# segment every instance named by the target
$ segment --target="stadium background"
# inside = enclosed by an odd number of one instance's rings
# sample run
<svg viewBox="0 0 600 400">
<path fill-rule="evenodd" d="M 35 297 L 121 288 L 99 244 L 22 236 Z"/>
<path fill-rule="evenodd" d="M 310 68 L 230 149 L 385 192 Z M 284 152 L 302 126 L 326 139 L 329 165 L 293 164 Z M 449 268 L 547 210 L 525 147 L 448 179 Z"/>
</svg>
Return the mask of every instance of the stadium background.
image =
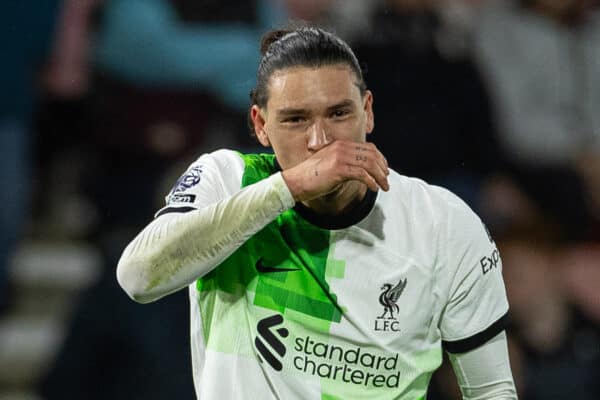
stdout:
<svg viewBox="0 0 600 400">
<path fill-rule="evenodd" d="M 227 146 L 252 152 L 260 149 L 247 132 L 246 111 L 258 58 L 260 33 L 299 18 L 332 29 L 350 42 L 358 55 L 375 98 L 376 129 L 372 137 L 396 170 L 450 188 L 468 202 L 486 221 L 501 251 L 512 316 L 509 337 L 512 367 L 521 399 L 600 399 L 600 19 L 595 0 L 6 0 L 0 4 L 0 177 L 0 399 L 193 399 L 189 345 L 187 297 L 185 291 L 144 307 L 129 300 L 114 279 L 116 262 L 126 243 L 152 218 L 170 187 L 189 162 L 203 152 Z M 447 362 L 433 378 L 430 399 L 445 400 L 461 398 Z"/>
</svg>

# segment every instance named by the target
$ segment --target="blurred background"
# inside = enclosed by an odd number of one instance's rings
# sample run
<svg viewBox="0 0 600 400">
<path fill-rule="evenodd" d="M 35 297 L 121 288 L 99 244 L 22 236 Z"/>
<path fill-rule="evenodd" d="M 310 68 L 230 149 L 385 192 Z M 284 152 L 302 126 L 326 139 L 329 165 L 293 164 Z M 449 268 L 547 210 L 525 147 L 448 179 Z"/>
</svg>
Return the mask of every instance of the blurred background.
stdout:
<svg viewBox="0 0 600 400">
<path fill-rule="evenodd" d="M 347 40 L 356 51 L 375 99 L 376 130 L 371 137 L 397 171 L 452 189 L 484 218 L 501 251 L 511 311 L 509 338 L 512 368 L 521 399 L 600 400 L 600 13 L 595 0 L 5 0 L 0 3 L 0 173 L 3 189 L 0 198 L 0 400 L 91 399 L 193 399 L 186 290 L 144 307 L 128 299 L 115 280 L 116 263 L 127 242 L 152 219 L 177 176 L 200 154 L 222 147 L 259 151 L 245 124 L 258 58 L 259 38 L 264 31 L 298 18 L 329 28 Z M 451 370 L 446 362 L 433 378 L 429 399 L 450 400 L 461 398 Z"/>
</svg>

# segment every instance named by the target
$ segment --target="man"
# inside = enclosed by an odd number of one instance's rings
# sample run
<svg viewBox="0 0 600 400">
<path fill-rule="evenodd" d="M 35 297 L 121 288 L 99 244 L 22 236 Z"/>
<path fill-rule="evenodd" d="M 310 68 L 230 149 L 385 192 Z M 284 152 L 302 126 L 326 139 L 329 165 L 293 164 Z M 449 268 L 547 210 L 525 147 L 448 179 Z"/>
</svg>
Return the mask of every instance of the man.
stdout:
<svg viewBox="0 0 600 400">
<path fill-rule="evenodd" d="M 442 343 L 451 355 L 465 398 L 516 398 L 508 361 L 503 324 L 508 309 L 496 247 L 478 218 L 453 194 L 389 170 L 385 158 L 374 145 L 366 142 L 366 135 L 374 129 L 373 96 L 366 88 L 358 63 L 350 48 L 336 36 L 316 28 L 300 28 L 266 34 L 249 118 L 259 143 L 273 148 L 275 155 L 243 155 L 226 149 L 201 156 L 178 181 L 167 198 L 167 205 L 124 251 L 117 270 L 118 281 L 132 298 L 145 304 L 185 287 L 190 287 L 193 365 L 197 396 L 208 399 L 280 398 L 284 399 L 425 398 L 430 375 L 442 362 Z"/>
</svg>

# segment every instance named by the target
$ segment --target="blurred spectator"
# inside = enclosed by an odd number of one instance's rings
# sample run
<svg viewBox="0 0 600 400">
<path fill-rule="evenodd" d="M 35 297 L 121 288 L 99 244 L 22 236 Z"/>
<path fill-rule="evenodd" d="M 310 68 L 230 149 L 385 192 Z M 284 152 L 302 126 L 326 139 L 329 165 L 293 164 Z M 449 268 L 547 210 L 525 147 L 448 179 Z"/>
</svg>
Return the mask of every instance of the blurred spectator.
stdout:
<svg viewBox="0 0 600 400">
<path fill-rule="evenodd" d="M 0 195 L 1 208 L 0 213 L 0 313 L 8 306 L 9 288 L 7 274 L 7 268 L 10 257 L 22 231 L 29 205 L 32 182 L 32 173 L 30 155 L 33 137 L 31 120 L 37 96 L 37 75 L 39 66 L 45 59 L 54 22 L 58 0 L 19 1 L 9 0 L 0 4 L 0 47 L 2 51 L 2 62 L 0 66 L 0 137 L 0 179 L 4 187 Z"/>
<path fill-rule="evenodd" d="M 448 57 L 446 52 L 441 52 L 438 38 L 442 24 L 438 13 L 437 2 L 426 0 L 387 0 L 377 12 L 371 24 L 372 30 L 364 35 L 364 39 L 354 44 L 358 58 L 364 64 L 366 82 L 375 95 L 374 109 L 376 117 L 376 131 L 372 139 L 381 148 L 387 149 L 386 156 L 392 167 L 406 174 L 416 176 L 451 189 L 475 208 L 479 209 L 479 189 L 483 180 L 497 168 L 499 157 L 497 153 L 487 94 L 474 64 L 466 52 Z M 385 133 L 377 136 L 377 131 Z"/>
<path fill-rule="evenodd" d="M 245 127 L 245 111 L 255 72 L 252 68 L 258 56 L 256 45 L 263 27 L 275 23 L 279 11 L 274 11 L 267 0 L 241 1 L 237 0 L 217 1 L 196 2 L 188 0 L 114 0 L 106 4 L 94 48 L 97 84 L 92 103 L 94 125 L 90 133 L 97 155 L 90 174 L 96 178 L 94 184 L 87 187 L 89 196 L 94 198 L 106 223 L 143 224 L 158 206 L 157 181 L 179 160 L 186 160 L 202 152 L 224 144 L 231 147 L 250 146 Z M 133 191 L 136 195 L 123 198 L 122 194 Z"/>
<path fill-rule="evenodd" d="M 112 0 L 103 14 L 103 24 L 99 34 L 96 52 L 97 62 L 100 69 L 116 77 L 139 86 L 168 87 L 210 91 L 226 104 L 245 111 L 248 103 L 248 95 L 254 79 L 255 71 L 252 67 L 258 60 L 257 43 L 264 29 L 279 21 L 282 10 L 273 9 L 269 0 L 237 1 L 226 1 L 220 5 L 215 2 L 193 2 L 182 0 Z M 202 4 L 203 9 L 189 5 L 195 3 Z M 210 11 L 225 10 L 217 14 Z"/>
<path fill-rule="evenodd" d="M 597 11 L 598 0 L 506 0 L 493 3 L 483 14 L 477 33 L 476 49 L 492 93 L 499 123 L 500 140 L 509 158 L 513 178 L 533 203 L 541 209 L 545 218 L 556 221 L 562 230 L 562 235 L 571 239 L 598 236 L 597 227 L 600 216 L 600 65 L 600 15 Z"/>
<path fill-rule="evenodd" d="M 35 197 L 40 200 L 35 202 L 33 210 L 36 221 L 37 229 L 56 239 L 73 239 L 87 233 L 96 217 L 93 209 L 80 194 L 81 177 L 85 162 L 89 157 L 88 135 L 91 129 L 89 110 L 89 99 L 92 91 L 93 79 L 90 51 L 95 19 L 103 0 L 62 0 L 59 16 L 50 55 L 46 61 L 41 77 L 41 103 L 36 115 L 36 130 L 41 134 L 37 143 L 35 158 L 37 162 L 36 175 L 40 181 Z"/>
<path fill-rule="evenodd" d="M 597 273 L 588 273 L 597 268 L 600 254 L 596 252 L 594 261 L 585 265 L 580 254 L 570 254 L 571 260 L 565 259 L 562 249 L 526 240 L 507 240 L 500 245 L 503 256 L 503 268 L 511 311 L 512 326 L 510 330 L 513 343 L 524 356 L 514 360 L 521 375 L 520 399 L 527 400 L 566 399 L 573 398 L 587 400 L 597 399 L 600 395 L 600 335 L 598 313 L 598 299 L 580 298 L 589 296 L 590 287 L 597 288 L 600 283 Z M 582 285 L 582 281 L 575 276 L 587 272 L 588 285 Z M 584 251 L 585 256 L 589 257 L 590 251 Z"/>
<path fill-rule="evenodd" d="M 600 279 L 599 223 L 600 219 L 600 101 L 600 17 L 595 0 L 505 0 L 492 3 L 484 9 L 476 31 L 476 53 L 492 95 L 498 124 L 499 140 L 506 155 L 507 175 L 494 185 L 486 198 L 489 211 L 502 214 L 509 221 L 499 244 L 503 257 L 504 273 L 513 318 L 512 337 L 522 355 L 523 386 L 522 399 L 600 399 L 600 329 L 600 299 L 597 295 Z"/>
<path fill-rule="evenodd" d="M 373 13 L 380 7 L 383 0 L 372 0 L 368 1 L 360 0 L 332 0 L 332 4 L 329 10 L 329 15 L 332 32 L 333 31 L 348 42 L 353 42 L 357 40 L 368 31 L 372 29 L 371 25 L 373 21 Z"/>
</svg>

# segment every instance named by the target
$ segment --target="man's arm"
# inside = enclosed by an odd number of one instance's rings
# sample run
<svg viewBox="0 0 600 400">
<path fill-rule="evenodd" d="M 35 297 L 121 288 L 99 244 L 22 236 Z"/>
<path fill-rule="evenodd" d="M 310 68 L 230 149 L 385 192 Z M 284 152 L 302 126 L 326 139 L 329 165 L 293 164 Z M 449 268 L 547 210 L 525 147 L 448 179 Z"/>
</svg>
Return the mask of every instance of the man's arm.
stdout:
<svg viewBox="0 0 600 400">
<path fill-rule="evenodd" d="M 509 365 L 506 337 L 504 330 L 508 320 L 508 303 L 502 275 L 502 262 L 496 244 L 479 217 L 460 200 L 454 196 L 449 196 L 446 237 L 443 242 L 445 250 L 442 266 L 439 271 L 441 282 L 448 294 L 440 325 L 443 346 L 449 355 L 465 400 L 517 399 Z"/>
<path fill-rule="evenodd" d="M 244 242 L 274 219 L 282 212 L 296 204 L 280 172 L 269 178 L 247 187 L 231 197 L 199 209 L 184 213 L 172 213 L 159 216 L 144 229 L 126 248 L 118 264 L 117 271 L 117 278 L 121 286 L 132 299 L 141 303 L 147 303 L 156 300 L 180 289 L 207 273 L 241 246 Z"/>
<path fill-rule="evenodd" d="M 117 280 L 132 299 L 142 303 L 155 301 L 188 285 L 209 272 L 229 256 L 253 235 L 272 221 L 281 213 L 294 206 L 296 201 L 308 200 L 330 192 L 341 183 L 348 180 L 359 180 L 373 190 L 380 188 L 388 190 L 387 173 L 387 161 L 373 144 L 337 141 L 317 152 L 303 162 L 281 173 L 277 173 L 264 180 L 251 185 L 230 196 L 213 201 L 214 197 L 209 194 L 217 189 L 208 185 L 202 188 L 206 204 L 199 204 L 199 209 L 179 208 L 180 213 L 161 215 L 148 225 L 126 248 L 117 266 Z M 318 169 L 317 176 L 312 175 Z M 208 176 L 200 180 L 209 180 Z"/>
<path fill-rule="evenodd" d="M 449 357 L 459 384 L 464 400 L 517 400 L 517 394 L 510 367 L 507 346 L 506 333 L 503 331 L 485 344 L 468 352 L 455 354 L 449 353 Z"/>
</svg>

